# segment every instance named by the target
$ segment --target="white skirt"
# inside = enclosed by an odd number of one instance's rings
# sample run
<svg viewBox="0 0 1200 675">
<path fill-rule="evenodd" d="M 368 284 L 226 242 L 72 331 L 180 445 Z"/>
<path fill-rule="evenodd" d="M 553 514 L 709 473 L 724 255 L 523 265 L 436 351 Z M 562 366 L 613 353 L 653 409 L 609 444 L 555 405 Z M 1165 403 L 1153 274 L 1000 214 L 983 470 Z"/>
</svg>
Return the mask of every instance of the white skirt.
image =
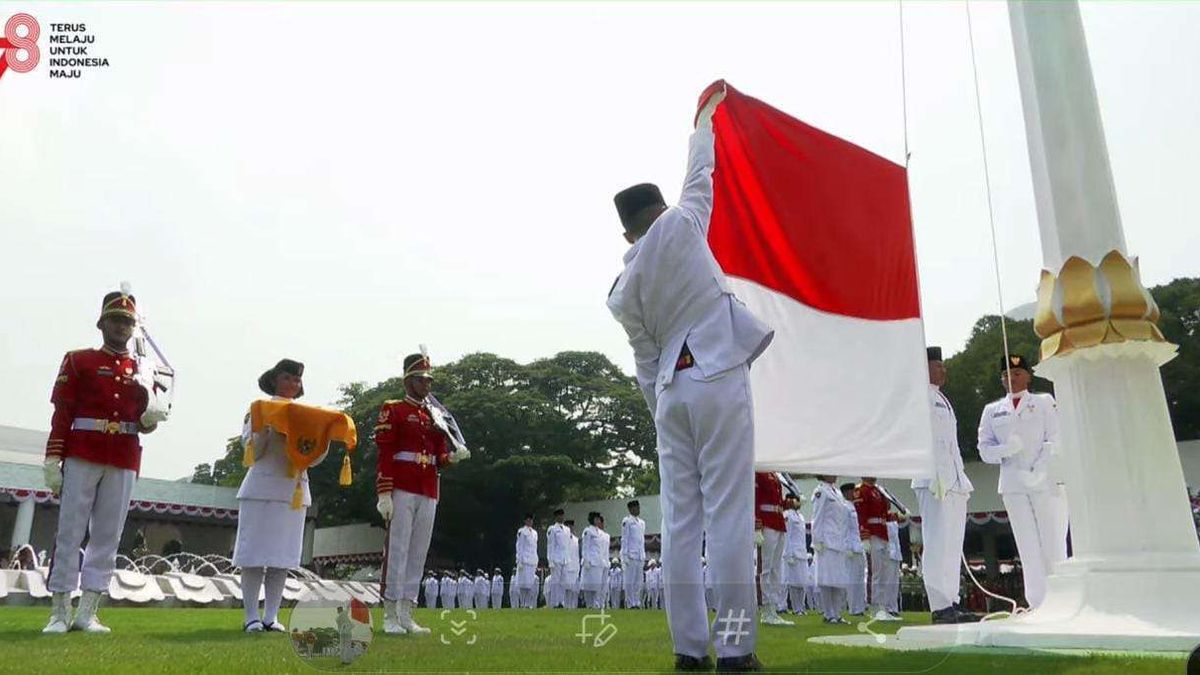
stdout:
<svg viewBox="0 0 1200 675">
<path fill-rule="evenodd" d="M 845 552 L 828 549 L 823 549 L 815 554 L 815 573 L 816 581 L 819 586 L 842 587 L 844 588 L 850 586 L 851 577 L 850 568 L 850 561 Z"/>
<path fill-rule="evenodd" d="M 801 587 L 809 585 L 810 582 L 809 577 L 810 573 L 808 560 L 797 558 L 793 561 L 784 560 L 784 583 L 788 586 Z"/>
<path fill-rule="evenodd" d="M 536 566 L 531 564 L 518 563 L 516 579 L 516 584 L 518 588 L 532 588 L 536 589 L 538 585 L 538 580 L 536 574 Z"/>
<path fill-rule="evenodd" d="M 270 567 L 290 569 L 299 567 L 303 543 L 306 508 L 292 509 L 290 502 L 249 499 L 240 499 L 239 506 L 237 535 L 233 557 L 233 564 L 240 567 Z"/>
<path fill-rule="evenodd" d="M 605 576 L 609 570 L 608 566 L 595 565 L 595 566 L 585 564 L 582 569 L 579 586 L 581 591 L 597 592 L 601 591 L 604 585 Z"/>
</svg>

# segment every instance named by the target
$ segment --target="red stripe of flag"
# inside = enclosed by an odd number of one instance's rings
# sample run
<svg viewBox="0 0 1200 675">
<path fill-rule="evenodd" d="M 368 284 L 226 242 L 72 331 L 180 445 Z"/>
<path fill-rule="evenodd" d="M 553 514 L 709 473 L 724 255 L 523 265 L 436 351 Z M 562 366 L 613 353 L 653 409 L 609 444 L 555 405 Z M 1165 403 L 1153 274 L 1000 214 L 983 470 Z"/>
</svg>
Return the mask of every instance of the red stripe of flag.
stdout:
<svg viewBox="0 0 1200 675">
<path fill-rule="evenodd" d="M 717 260 L 728 275 L 743 278 L 786 295 L 810 307 L 835 314 L 872 320 L 896 320 L 920 317 L 919 301 L 906 172 L 903 167 L 797 120 L 726 85 L 726 96 L 714 115 L 715 146 L 714 201 L 709 240 Z"/>
</svg>

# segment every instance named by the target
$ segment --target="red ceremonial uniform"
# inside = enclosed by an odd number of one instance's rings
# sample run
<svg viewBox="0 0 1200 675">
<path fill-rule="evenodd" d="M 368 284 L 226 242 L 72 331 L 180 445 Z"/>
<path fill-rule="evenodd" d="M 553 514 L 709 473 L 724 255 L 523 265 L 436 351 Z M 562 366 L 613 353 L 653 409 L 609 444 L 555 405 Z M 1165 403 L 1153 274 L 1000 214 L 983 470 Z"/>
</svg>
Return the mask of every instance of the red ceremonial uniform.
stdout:
<svg viewBox="0 0 1200 675">
<path fill-rule="evenodd" d="M 860 538 L 876 537 L 884 540 L 888 539 L 886 524 L 888 519 L 889 505 L 881 490 L 874 485 L 863 483 L 858 486 L 855 491 L 854 504 L 858 517 Z"/>
<path fill-rule="evenodd" d="M 407 397 L 403 400 L 386 401 L 381 408 L 374 432 L 378 451 L 376 488 L 378 494 L 389 493 L 394 489 L 438 499 L 438 469 L 450 463 L 445 434 L 435 426 L 425 404 Z"/>
<path fill-rule="evenodd" d="M 69 352 L 63 359 L 51 398 L 55 408 L 46 450 L 47 457 L 74 457 L 94 463 L 139 471 L 140 465 L 139 420 L 148 403 L 148 393 L 134 378 L 137 372 L 137 362 L 127 353 L 118 353 L 104 347 Z"/>
<path fill-rule="evenodd" d="M 786 525 L 783 513 L 784 509 L 781 484 L 775 473 L 769 472 L 755 472 L 755 510 L 756 518 L 764 528 L 775 530 L 781 532 L 786 532 Z"/>
</svg>

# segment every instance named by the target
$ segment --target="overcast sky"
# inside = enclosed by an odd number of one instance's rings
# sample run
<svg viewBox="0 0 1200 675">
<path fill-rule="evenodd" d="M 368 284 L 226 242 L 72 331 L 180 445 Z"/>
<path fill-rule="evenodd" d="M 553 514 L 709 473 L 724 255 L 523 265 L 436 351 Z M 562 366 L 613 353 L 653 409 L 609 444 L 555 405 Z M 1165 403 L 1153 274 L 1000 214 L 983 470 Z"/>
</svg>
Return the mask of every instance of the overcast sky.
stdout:
<svg viewBox="0 0 1200 675">
<path fill-rule="evenodd" d="M 565 350 L 599 350 L 630 371 L 631 352 L 603 302 L 625 248 L 610 196 L 632 182 L 657 181 L 670 196 L 680 188 L 695 98 L 709 82 L 723 76 L 739 90 L 900 163 L 905 153 L 897 3 L 443 4 L 24 4 L 0 3 L 0 18 L 25 10 L 42 22 L 84 22 L 111 66 L 75 80 L 49 80 L 45 40 L 39 69 L 0 78 L 0 227 L 3 233 L 0 424 L 47 429 L 54 374 L 64 351 L 99 344 L 94 322 L 103 293 L 130 279 L 154 335 L 180 373 L 176 409 L 170 422 L 146 441 L 142 475 L 174 479 L 221 455 L 225 438 L 236 434 L 260 373 L 283 356 L 305 361 L 308 403 L 331 404 L 343 382 L 380 380 L 398 373 L 402 356 L 426 342 L 436 363 L 485 350 L 524 362 Z M 1200 112 L 1200 3 L 1103 3 L 1082 8 L 1128 243 L 1149 285 L 1199 273 L 1200 229 L 1188 204 L 1195 188 Z M 953 353 L 962 347 L 976 318 L 998 311 L 964 9 L 959 3 L 904 4 L 913 207 L 927 336 Z M 1032 302 L 1041 259 L 1007 15 L 1000 3 L 972 4 L 1006 303 Z"/>
</svg>

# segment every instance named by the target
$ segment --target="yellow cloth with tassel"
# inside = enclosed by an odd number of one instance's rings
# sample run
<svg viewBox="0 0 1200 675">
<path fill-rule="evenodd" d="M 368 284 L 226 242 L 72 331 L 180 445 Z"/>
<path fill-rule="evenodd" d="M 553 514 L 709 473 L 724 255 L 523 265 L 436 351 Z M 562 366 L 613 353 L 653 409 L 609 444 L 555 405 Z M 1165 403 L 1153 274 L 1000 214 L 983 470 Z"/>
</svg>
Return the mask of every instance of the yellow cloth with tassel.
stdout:
<svg viewBox="0 0 1200 675">
<path fill-rule="evenodd" d="M 339 442 L 347 448 L 339 476 L 339 485 L 346 486 L 351 485 L 352 477 L 349 455 L 357 446 L 357 432 L 353 419 L 343 413 L 284 400 L 259 400 L 250 405 L 250 425 L 253 433 L 258 434 L 267 426 L 286 437 L 285 450 L 290 464 L 291 472 L 297 479 L 291 506 L 294 510 L 302 507 L 303 491 L 299 475 L 323 455 L 331 442 Z M 246 444 L 243 460 L 244 466 L 251 466 L 254 462 L 253 442 Z"/>
</svg>

